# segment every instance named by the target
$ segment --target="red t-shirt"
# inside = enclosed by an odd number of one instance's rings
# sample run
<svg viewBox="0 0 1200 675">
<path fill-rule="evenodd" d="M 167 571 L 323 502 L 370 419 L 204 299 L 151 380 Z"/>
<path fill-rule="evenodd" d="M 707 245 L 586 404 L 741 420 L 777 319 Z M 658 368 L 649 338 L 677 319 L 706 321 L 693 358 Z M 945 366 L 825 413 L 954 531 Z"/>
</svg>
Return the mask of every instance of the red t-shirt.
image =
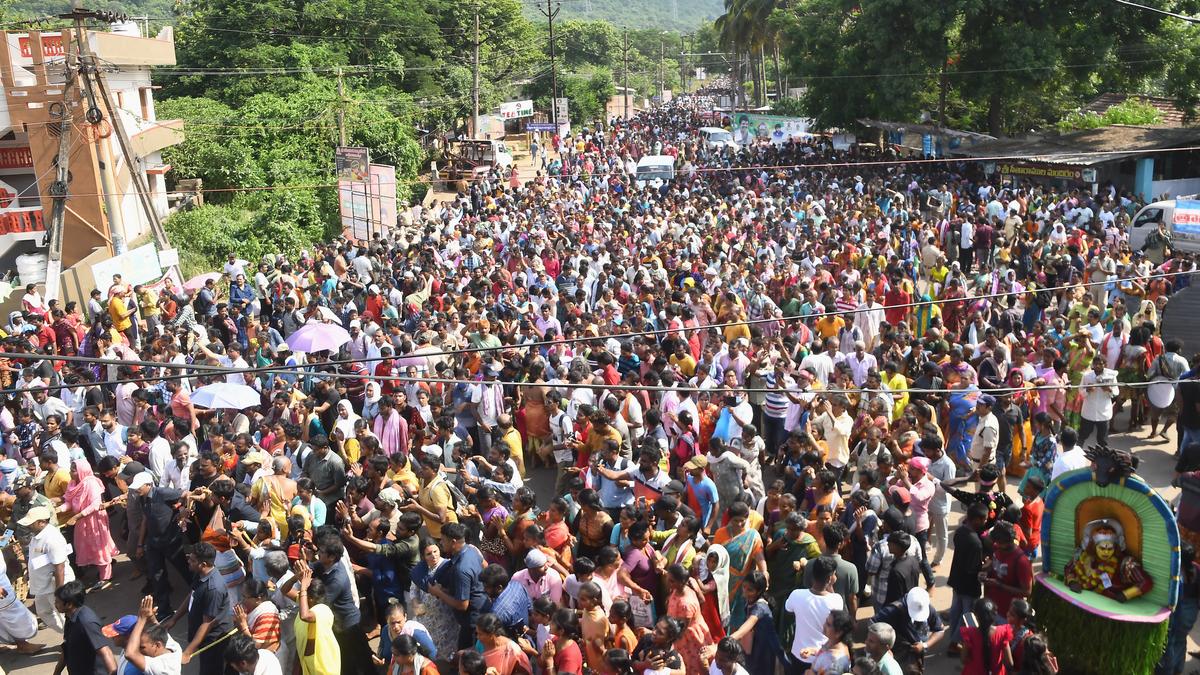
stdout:
<svg viewBox="0 0 1200 675">
<path fill-rule="evenodd" d="M 1034 500 L 1025 502 L 1022 508 L 1019 522 L 1020 528 L 1025 534 L 1028 542 L 1028 549 L 1032 550 L 1040 546 L 1040 533 L 1044 508 L 1044 501 L 1040 497 Z"/>
<path fill-rule="evenodd" d="M 1027 588 L 1031 586 L 1032 578 L 1032 565 L 1028 558 L 1019 547 L 1014 547 L 1011 551 L 1005 552 L 998 549 L 993 550 L 992 564 L 989 576 L 1008 586 Z M 1012 602 L 1017 596 L 994 586 L 987 586 L 984 594 L 995 603 L 997 612 L 1000 617 L 1006 616 Z"/>
<path fill-rule="evenodd" d="M 988 659 L 986 665 L 984 661 L 980 629 L 971 627 L 963 627 L 961 633 L 963 648 L 969 656 L 961 671 L 962 675 L 1006 675 L 1007 671 L 1003 661 L 1003 647 L 1012 640 L 1012 627 L 1006 624 L 994 626 L 990 632 Z"/>
</svg>

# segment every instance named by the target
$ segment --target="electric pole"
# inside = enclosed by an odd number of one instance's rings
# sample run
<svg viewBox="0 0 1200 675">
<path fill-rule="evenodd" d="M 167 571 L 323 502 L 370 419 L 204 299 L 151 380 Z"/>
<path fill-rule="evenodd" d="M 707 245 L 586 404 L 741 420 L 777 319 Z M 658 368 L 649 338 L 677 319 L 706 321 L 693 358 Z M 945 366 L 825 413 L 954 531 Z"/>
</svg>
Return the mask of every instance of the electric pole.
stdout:
<svg viewBox="0 0 1200 675">
<path fill-rule="evenodd" d="M 76 42 L 68 43 L 64 73 L 63 99 L 59 119 L 59 145 L 57 158 L 55 179 L 48 191 L 52 199 L 50 223 L 47 233 L 48 259 L 45 283 L 46 299 L 57 299 L 59 293 L 62 264 L 62 247 L 65 224 L 66 203 L 68 198 L 70 171 L 70 150 L 73 125 L 71 106 L 71 90 L 75 84 L 76 54 Z M 54 118 L 54 106 L 50 107 L 50 116 Z M 41 49 L 41 45 L 30 45 L 34 49 Z"/>
<path fill-rule="evenodd" d="M 337 82 L 337 89 L 339 98 L 339 102 L 337 114 L 337 120 L 339 136 L 339 145 L 343 147 L 348 146 L 345 124 L 345 109 L 347 101 L 345 94 L 343 72 L 340 67 L 336 70 Z"/>
<path fill-rule="evenodd" d="M 555 125 L 557 134 L 558 123 L 557 108 L 557 76 L 555 56 L 554 21 L 562 5 L 553 6 L 553 0 L 546 0 L 546 9 L 543 10 L 539 9 L 547 18 L 549 27 L 549 53 L 551 73 L 551 101 L 552 105 L 551 112 L 551 121 Z"/>
<path fill-rule="evenodd" d="M 659 73 L 659 80 L 660 90 L 659 95 L 660 101 L 660 105 L 665 103 L 665 89 L 664 70 L 665 48 L 665 41 L 660 38 L 660 50 Z"/>
<path fill-rule="evenodd" d="M 479 28 L 480 24 L 479 11 L 479 5 L 476 1 L 474 4 L 474 28 L 473 51 L 473 75 L 472 98 L 472 118 L 470 127 L 471 133 L 471 137 L 474 138 L 478 136 L 477 128 L 479 113 L 479 97 L 480 75 L 479 65 L 480 45 Z"/>
<path fill-rule="evenodd" d="M 628 78 L 629 70 L 628 59 L 630 47 L 629 40 L 628 28 L 625 28 L 622 50 L 623 66 L 623 91 L 624 119 L 629 120 L 629 99 L 630 95 L 628 85 Z"/>
<path fill-rule="evenodd" d="M 680 93 L 686 93 L 687 89 L 686 76 L 685 39 L 683 34 L 681 32 L 680 39 Z"/>
</svg>

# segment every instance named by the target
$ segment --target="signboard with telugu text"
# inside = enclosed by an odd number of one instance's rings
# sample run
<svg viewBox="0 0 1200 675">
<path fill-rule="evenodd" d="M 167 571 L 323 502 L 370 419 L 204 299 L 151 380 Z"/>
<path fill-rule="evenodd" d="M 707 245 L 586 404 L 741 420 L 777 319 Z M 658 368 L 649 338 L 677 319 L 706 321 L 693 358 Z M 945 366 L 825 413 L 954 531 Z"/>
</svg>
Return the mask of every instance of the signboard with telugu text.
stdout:
<svg viewBox="0 0 1200 675">
<path fill-rule="evenodd" d="M 339 181 L 365 182 L 369 176 L 369 150 L 364 147 L 349 147 L 341 146 L 335 150 L 335 172 Z"/>
<path fill-rule="evenodd" d="M 1078 181 L 1082 181 L 1082 170 L 1078 167 L 1056 165 L 1028 162 L 1012 162 L 1008 163 L 1001 163 L 996 167 L 1000 175 Z"/>
<path fill-rule="evenodd" d="M 1200 200 L 1181 200 L 1175 202 L 1173 218 L 1173 234 L 1180 238 L 1196 240 L 1200 239 Z"/>
</svg>

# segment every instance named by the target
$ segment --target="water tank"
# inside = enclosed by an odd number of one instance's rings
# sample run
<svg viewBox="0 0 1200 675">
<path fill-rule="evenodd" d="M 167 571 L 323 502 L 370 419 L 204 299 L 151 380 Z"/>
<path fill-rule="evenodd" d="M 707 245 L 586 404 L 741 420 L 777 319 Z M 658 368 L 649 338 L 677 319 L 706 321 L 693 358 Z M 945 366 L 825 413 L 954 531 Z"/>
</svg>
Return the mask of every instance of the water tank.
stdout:
<svg viewBox="0 0 1200 675">
<path fill-rule="evenodd" d="M 30 283 L 43 284 L 46 279 L 48 256 L 44 253 L 31 253 L 18 256 L 15 261 L 19 280 L 19 285 L 23 286 Z"/>
<path fill-rule="evenodd" d="M 137 37 L 142 37 L 140 24 L 135 21 L 120 21 L 111 24 L 110 32 L 116 34 Z"/>
</svg>

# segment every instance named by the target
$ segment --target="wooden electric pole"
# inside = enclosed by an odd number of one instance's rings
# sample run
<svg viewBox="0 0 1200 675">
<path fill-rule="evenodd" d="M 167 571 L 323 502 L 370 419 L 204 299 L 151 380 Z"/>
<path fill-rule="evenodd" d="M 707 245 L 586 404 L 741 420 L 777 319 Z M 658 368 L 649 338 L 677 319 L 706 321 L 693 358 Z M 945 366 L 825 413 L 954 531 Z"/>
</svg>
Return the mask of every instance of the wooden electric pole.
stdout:
<svg viewBox="0 0 1200 675">
<path fill-rule="evenodd" d="M 629 120 L 629 112 L 630 94 L 628 84 L 629 65 L 628 60 L 630 48 L 628 27 L 624 31 L 622 51 L 623 69 L 623 91 L 624 119 Z"/>
<path fill-rule="evenodd" d="M 337 89 L 339 100 L 337 114 L 337 119 L 339 138 L 339 145 L 343 147 L 347 147 L 347 136 L 345 124 L 345 111 L 347 100 L 345 93 L 343 73 L 342 69 L 339 67 L 336 72 L 337 82 Z"/>
<path fill-rule="evenodd" d="M 553 6 L 553 0 L 546 0 L 546 9 L 540 11 L 547 17 L 549 29 L 549 52 L 551 75 L 551 120 L 557 131 L 559 122 L 557 114 L 558 110 L 557 97 L 558 90 L 557 85 L 556 52 L 554 36 L 554 21 L 562 5 Z"/>
<path fill-rule="evenodd" d="M 479 4 L 475 1 L 474 6 L 473 67 L 472 104 L 472 116 L 470 128 L 470 135 L 473 139 L 478 136 L 479 100 L 480 74 L 480 40 L 479 31 L 480 25 Z"/>
</svg>

